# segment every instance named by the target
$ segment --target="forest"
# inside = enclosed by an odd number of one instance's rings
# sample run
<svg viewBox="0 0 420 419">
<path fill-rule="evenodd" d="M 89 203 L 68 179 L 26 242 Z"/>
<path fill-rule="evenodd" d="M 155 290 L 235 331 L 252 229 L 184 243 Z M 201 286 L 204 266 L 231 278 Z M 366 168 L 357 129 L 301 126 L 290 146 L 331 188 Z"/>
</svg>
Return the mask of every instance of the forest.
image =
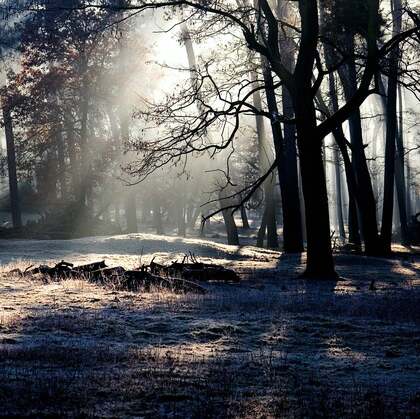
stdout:
<svg viewBox="0 0 420 419">
<path fill-rule="evenodd" d="M 412 418 L 420 416 L 420 22 L 420 1 L 414 0 L 0 0 L 0 417 L 343 418 Z"/>
</svg>

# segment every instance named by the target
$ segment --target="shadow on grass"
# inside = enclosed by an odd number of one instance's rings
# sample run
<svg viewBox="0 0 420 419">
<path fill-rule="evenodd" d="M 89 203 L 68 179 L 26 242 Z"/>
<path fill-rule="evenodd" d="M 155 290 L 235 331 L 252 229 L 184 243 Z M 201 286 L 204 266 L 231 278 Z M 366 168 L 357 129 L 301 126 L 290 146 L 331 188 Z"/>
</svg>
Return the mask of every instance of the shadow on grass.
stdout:
<svg viewBox="0 0 420 419">
<path fill-rule="evenodd" d="M 416 371 L 413 365 L 420 320 L 416 307 L 419 303 L 418 293 L 405 291 L 391 297 L 380 293 L 361 294 L 340 294 L 324 288 L 319 282 L 292 279 L 261 289 L 246 286 L 235 288 L 214 286 L 206 297 L 159 295 L 148 304 L 145 296 L 114 292 L 115 301 L 99 301 L 96 307 L 36 306 L 14 326 L 15 342 L 0 344 L 0 402 L 2 413 L 15 416 L 88 417 L 240 417 L 315 417 L 362 417 L 406 416 L 416 409 L 414 394 Z M 382 362 L 385 368 L 370 365 L 372 360 Z M 390 352 L 396 346 L 400 352 Z M 301 265 L 296 258 L 296 269 Z M 394 391 L 397 384 L 401 393 Z M 400 384 L 401 376 L 406 386 Z M 389 348 L 388 356 L 383 348 Z"/>
</svg>

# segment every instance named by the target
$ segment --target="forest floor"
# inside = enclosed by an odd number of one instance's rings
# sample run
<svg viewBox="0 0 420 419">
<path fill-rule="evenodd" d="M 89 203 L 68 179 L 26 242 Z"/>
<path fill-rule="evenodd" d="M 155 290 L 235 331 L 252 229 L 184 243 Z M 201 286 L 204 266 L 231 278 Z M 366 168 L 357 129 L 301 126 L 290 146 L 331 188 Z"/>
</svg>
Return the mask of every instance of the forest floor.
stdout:
<svg viewBox="0 0 420 419">
<path fill-rule="evenodd" d="M 345 254 L 336 254 L 337 269 L 342 278 L 336 282 L 308 281 L 297 278 L 303 268 L 304 256 L 288 255 L 249 246 L 237 247 L 205 240 L 139 234 L 61 241 L 0 240 L 1 275 L 0 280 L 0 417 L 221 417 L 338 417 L 403 418 L 420 416 L 420 255 L 402 249 L 390 260 Z M 131 293 L 102 288 L 78 279 L 46 284 L 30 278 L 23 279 L 6 274 L 13 267 L 26 267 L 32 263 L 66 261 L 81 263 L 105 259 L 109 266 L 121 265 L 130 268 L 150 261 L 153 256 L 159 261 L 179 260 L 190 251 L 203 261 L 210 261 L 237 269 L 242 279 L 239 284 L 206 284 L 207 295 L 177 295 L 169 292 Z"/>
</svg>

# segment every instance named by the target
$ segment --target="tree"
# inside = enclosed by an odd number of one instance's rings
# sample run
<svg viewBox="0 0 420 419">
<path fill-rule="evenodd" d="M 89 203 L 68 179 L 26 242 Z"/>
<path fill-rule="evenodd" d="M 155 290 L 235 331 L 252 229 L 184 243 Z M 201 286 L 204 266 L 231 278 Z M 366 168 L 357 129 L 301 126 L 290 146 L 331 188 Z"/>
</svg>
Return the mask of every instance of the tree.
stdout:
<svg viewBox="0 0 420 419">
<path fill-rule="evenodd" d="M 22 226 L 22 222 L 20 204 L 20 200 L 18 187 L 16 163 L 15 146 L 12 117 L 11 112 L 11 104 L 3 98 L 3 120 L 5 131 L 7 154 L 9 186 L 10 198 L 10 203 L 13 227 L 18 228 Z"/>
<path fill-rule="evenodd" d="M 386 106 L 386 132 L 385 155 L 384 192 L 381 232 L 381 238 L 383 251 L 391 253 L 392 231 L 392 225 L 394 202 L 395 161 L 396 154 L 397 122 L 397 100 L 398 78 L 399 59 L 400 51 L 399 44 L 390 52 Z M 392 0 L 393 19 L 393 36 L 397 36 L 401 33 L 402 19 L 401 0 Z"/>
<path fill-rule="evenodd" d="M 309 277 L 336 278 L 331 246 L 328 201 L 322 155 L 322 143 L 325 137 L 350 118 L 370 95 L 378 91 L 377 85 L 372 86 L 381 64 L 381 60 L 388 56 L 400 42 L 419 33 L 419 23 L 414 18 L 414 25 L 409 29 L 394 36 L 379 47 L 378 43 L 380 22 L 379 0 L 367 0 L 364 17 L 360 23 L 365 34 L 365 47 L 363 57 L 363 70 L 358 86 L 351 98 L 347 99 L 345 104 L 332 115 L 319 124 L 317 122 L 317 112 L 314 99 L 322 84 L 323 78 L 327 74 L 318 51 L 319 31 L 319 7 L 316 0 L 299 0 L 298 11 L 300 17 L 299 42 L 295 69 L 291 71 L 283 65 L 279 45 L 279 25 L 272 8 L 267 0 L 261 0 L 258 5 L 258 15 L 264 19 L 265 31 L 257 34 L 253 25 L 246 25 L 243 15 L 255 15 L 255 8 L 239 8 L 231 4 L 207 3 L 179 0 L 181 1 L 151 2 L 126 7 L 126 9 L 139 11 L 153 8 L 173 6 L 186 6 L 197 11 L 203 16 L 212 15 L 241 30 L 248 48 L 266 57 L 273 71 L 290 94 L 294 111 L 305 207 L 307 238 L 307 267 L 305 275 Z M 234 106 L 236 117 L 246 105 L 246 97 Z M 203 151 L 203 148 L 192 148 L 188 147 L 181 152 L 186 153 Z M 203 119 L 196 122 L 201 136 L 204 125 Z M 93 7 L 101 8 L 113 6 L 102 5 Z M 317 78 L 313 82 L 314 69 Z"/>
</svg>

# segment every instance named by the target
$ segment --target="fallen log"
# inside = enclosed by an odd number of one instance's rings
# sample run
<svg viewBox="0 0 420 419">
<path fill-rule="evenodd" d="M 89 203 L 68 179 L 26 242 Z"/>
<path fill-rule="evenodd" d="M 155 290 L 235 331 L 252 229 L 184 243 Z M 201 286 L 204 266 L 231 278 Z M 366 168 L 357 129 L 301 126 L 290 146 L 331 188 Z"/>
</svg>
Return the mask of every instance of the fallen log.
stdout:
<svg viewBox="0 0 420 419">
<path fill-rule="evenodd" d="M 27 268 L 23 272 L 19 269 L 10 270 L 9 274 L 17 274 L 20 276 L 33 276 L 38 274 L 47 275 L 53 278 L 61 278 L 70 275 L 72 270 L 73 265 L 63 261 L 50 268 L 48 265 L 39 265 L 38 267 L 31 269 L 33 265 Z"/>
<path fill-rule="evenodd" d="M 137 291 L 139 288 L 143 288 L 147 291 L 150 291 L 152 287 L 161 288 L 184 293 L 192 292 L 201 294 L 205 294 L 207 292 L 205 288 L 193 282 L 177 278 L 162 277 L 143 270 L 144 271 L 125 271 L 124 278 L 122 284 L 121 284 L 124 289 Z"/>
<path fill-rule="evenodd" d="M 218 265 L 198 262 L 189 263 L 181 262 L 174 262 L 170 265 L 163 265 L 156 263 L 152 260 L 150 264 L 150 270 L 153 274 L 181 278 L 186 280 L 203 281 L 207 282 L 212 281 L 235 282 L 239 282 L 240 279 L 236 272 L 231 269 L 228 269 Z"/>
<path fill-rule="evenodd" d="M 110 281 L 114 280 L 125 275 L 126 270 L 120 266 L 119 267 L 107 268 L 98 269 L 86 274 L 85 275 L 90 282 L 100 283 L 101 284 L 105 284 Z"/>
<path fill-rule="evenodd" d="M 86 274 L 88 275 L 95 271 L 97 271 L 102 269 L 107 268 L 107 266 L 104 261 L 98 261 L 100 262 L 96 262 L 88 264 L 75 267 L 73 269 L 74 272 L 80 274 Z"/>
<path fill-rule="evenodd" d="M 214 281 L 233 282 L 238 282 L 240 279 L 236 272 L 218 265 L 198 262 L 194 255 L 186 256 L 181 263 L 176 261 L 168 265 L 157 264 L 153 259 L 150 264 L 135 270 L 127 270 L 120 266 L 108 268 L 104 260 L 88 264 L 77 266 L 64 261 L 59 262 L 53 268 L 43 264 L 34 268 L 30 266 L 23 272 L 18 269 L 9 272 L 23 276 L 42 275 L 56 281 L 71 278 L 82 278 L 96 284 L 113 287 L 120 290 L 137 291 L 142 289 L 149 291 L 153 288 L 161 288 L 184 293 L 191 292 L 204 294 L 207 290 L 195 281 L 208 282 Z M 187 262 L 190 257 L 191 262 Z"/>
<path fill-rule="evenodd" d="M 107 267 L 104 261 L 74 267 L 73 264 L 62 261 L 53 267 L 46 265 L 41 265 L 35 268 L 29 267 L 23 272 L 17 268 L 9 272 L 11 274 L 17 274 L 21 276 L 31 276 L 41 274 L 50 279 L 56 281 L 72 278 L 80 278 L 85 279 L 92 283 L 104 286 L 111 286 L 119 290 L 135 291 L 137 292 L 143 289 L 148 292 L 153 288 L 161 288 L 170 290 L 174 292 L 186 293 L 191 292 L 202 294 L 206 293 L 205 288 L 193 282 L 178 278 L 163 277 L 149 272 L 150 266 L 145 266 L 138 270 L 127 271 L 122 266 L 114 267 Z"/>
</svg>

